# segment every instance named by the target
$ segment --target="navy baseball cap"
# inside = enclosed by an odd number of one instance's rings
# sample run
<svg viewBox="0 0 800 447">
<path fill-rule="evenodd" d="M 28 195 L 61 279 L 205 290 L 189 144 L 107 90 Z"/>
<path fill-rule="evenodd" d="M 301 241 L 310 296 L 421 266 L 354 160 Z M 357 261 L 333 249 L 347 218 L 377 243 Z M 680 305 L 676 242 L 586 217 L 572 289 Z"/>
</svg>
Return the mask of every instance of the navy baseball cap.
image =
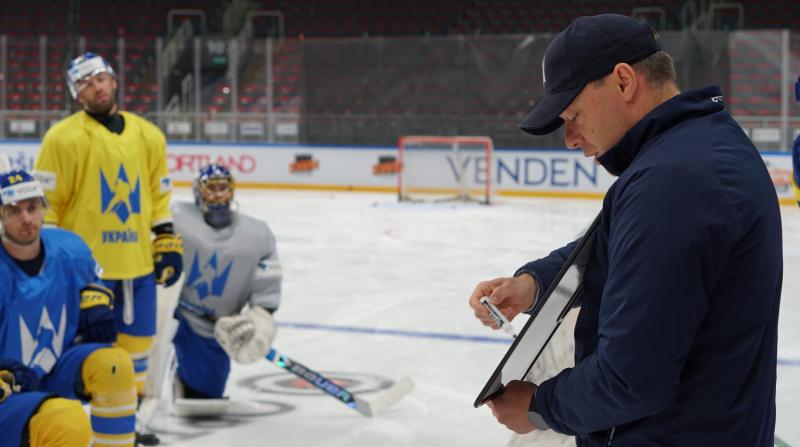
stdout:
<svg viewBox="0 0 800 447">
<path fill-rule="evenodd" d="M 574 19 L 567 28 L 555 36 L 547 48 L 543 61 L 544 96 L 534 107 L 518 126 L 524 131 L 536 135 L 544 135 L 553 132 L 564 123 L 559 116 L 589 82 L 599 79 L 611 73 L 615 65 L 619 63 L 633 64 L 660 50 L 661 46 L 656 40 L 654 32 L 650 26 L 631 17 L 617 14 L 603 14 L 594 16 L 583 16 Z"/>
</svg>

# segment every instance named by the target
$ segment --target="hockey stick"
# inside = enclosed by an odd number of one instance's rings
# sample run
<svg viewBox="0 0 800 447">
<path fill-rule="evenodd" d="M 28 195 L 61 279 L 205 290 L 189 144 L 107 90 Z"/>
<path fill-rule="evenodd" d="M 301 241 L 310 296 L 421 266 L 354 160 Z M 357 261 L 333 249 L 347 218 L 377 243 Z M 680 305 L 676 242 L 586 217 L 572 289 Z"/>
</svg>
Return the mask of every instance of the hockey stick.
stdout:
<svg viewBox="0 0 800 447">
<path fill-rule="evenodd" d="M 414 386 L 413 381 L 406 376 L 396 382 L 375 400 L 367 401 L 355 395 L 344 387 L 338 385 L 318 372 L 292 359 L 271 347 L 265 358 L 270 362 L 286 370 L 327 394 L 335 398 L 349 407 L 368 417 L 375 416 L 385 411 L 411 391 Z M 192 303 L 182 300 L 178 300 L 179 307 L 210 322 L 215 322 L 217 318 L 205 309 Z"/>
<path fill-rule="evenodd" d="M 177 329 L 177 322 L 171 317 L 176 307 L 179 294 L 185 279 L 185 275 L 181 274 L 177 281 L 169 289 L 161 285 L 157 286 L 156 332 L 148 359 L 149 365 L 145 386 L 145 392 L 136 414 L 136 423 L 138 436 L 148 437 L 149 444 L 139 438 L 139 445 L 158 445 L 158 440 L 149 428 L 156 415 L 156 411 L 163 396 L 163 389 L 170 379 L 169 364 L 168 358 L 172 355 L 172 339 Z"/>
</svg>

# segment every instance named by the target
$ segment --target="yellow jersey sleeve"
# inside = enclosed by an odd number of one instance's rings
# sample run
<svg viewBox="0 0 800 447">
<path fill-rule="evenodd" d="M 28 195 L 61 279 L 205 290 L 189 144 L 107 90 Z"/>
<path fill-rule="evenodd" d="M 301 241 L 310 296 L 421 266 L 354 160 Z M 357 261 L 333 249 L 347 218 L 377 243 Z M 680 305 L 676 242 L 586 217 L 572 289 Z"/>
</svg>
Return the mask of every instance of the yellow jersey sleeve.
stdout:
<svg viewBox="0 0 800 447">
<path fill-rule="evenodd" d="M 45 218 L 46 223 L 62 226 L 62 219 L 64 211 L 69 208 L 70 198 L 74 196 L 74 188 L 76 184 L 71 176 L 76 170 L 74 158 L 70 157 L 70 139 L 75 136 L 74 132 L 65 132 L 57 130 L 60 125 L 68 127 L 76 120 L 76 116 L 72 115 L 61 122 L 45 135 L 41 149 L 35 163 L 34 169 L 36 176 L 42 183 L 48 203 L 48 208 Z M 55 185 L 58 178 L 61 184 Z"/>
<path fill-rule="evenodd" d="M 166 138 L 159 128 L 149 122 L 142 120 L 143 124 L 142 133 L 148 147 L 148 166 L 150 182 L 149 186 L 153 209 L 151 227 L 161 223 L 170 222 L 172 220 L 169 206 L 171 198 L 172 184 L 169 174 L 167 161 Z"/>
</svg>

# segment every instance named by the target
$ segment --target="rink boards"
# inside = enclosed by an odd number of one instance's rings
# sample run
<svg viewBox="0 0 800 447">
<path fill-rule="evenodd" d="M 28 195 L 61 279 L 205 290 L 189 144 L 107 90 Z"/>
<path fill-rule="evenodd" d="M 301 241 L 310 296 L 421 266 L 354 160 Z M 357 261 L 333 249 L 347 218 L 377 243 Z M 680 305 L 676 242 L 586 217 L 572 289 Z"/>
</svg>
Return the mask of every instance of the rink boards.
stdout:
<svg viewBox="0 0 800 447">
<path fill-rule="evenodd" d="M 372 191 L 389 192 L 397 190 L 397 149 L 393 147 L 368 147 L 236 144 L 208 143 L 169 143 L 168 148 L 168 162 L 172 178 L 176 185 L 185 186 L 193 179 L 200 167 L 210 162 L 220 162 L 229 167 L 241 186 L 264 188 Z M 615 179 L 592 160 L 584 157 L 581 152 L 562 149 L 542 150 L 494 149 L 494 159 L 490 163 L 493 190 L 496 195 L 600 198 Z M 465 175 L 476 181 L 487 173 L 485 156 L 467 155 L 457 162 L 463 165 L 458 169 L 451 155 L 444 154 L 428 180 L 433 187 L 451 185 L 457 176 Z M 791 158 L 789 153 L 762 153 L 782 204 L 794 204 L 791 189 Z M 0 152 L 8 155 L 15 167 L 31 169 L 39 148 L 39 142 L 19 141 L 0 142 Z"/>
</svg>

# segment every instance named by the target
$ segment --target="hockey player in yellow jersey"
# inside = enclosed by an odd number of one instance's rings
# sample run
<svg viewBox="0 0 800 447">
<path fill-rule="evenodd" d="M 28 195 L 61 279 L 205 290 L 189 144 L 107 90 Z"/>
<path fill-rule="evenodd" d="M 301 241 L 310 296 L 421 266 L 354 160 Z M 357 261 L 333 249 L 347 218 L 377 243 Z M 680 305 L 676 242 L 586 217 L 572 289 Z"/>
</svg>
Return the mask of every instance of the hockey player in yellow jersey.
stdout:
<svg viewBox="0 0 800 447">
<path fill-rule="evenodd" d="M 140 116 L 119 110 L 116 101 L 117 84 L 113 69 L 103 58 L 93 53 L 87 53 L 70 62 L 67 72 L 67 81 L 70 92 L 82 109 L 59 122 L 46 133 L 35 166 L 36 173 L 44 188 L 50 205 L 44 222 L 78 233 L 91 248 L 95 257 L 103 267 L 102 280 L 117 295 L 114 309 L 119 332 L 116 345 L 127 350 L 133 359 L 139 396 L 143 393 L 150 349 L 155 331 L 156 302 L 156 283 L 171 286 L 182 272 L 182 247 L 180 237 L 174 233 L 169 207 L 171 187 L 166 159 L 166 140 L 160 129 Z"/>
</svg>

